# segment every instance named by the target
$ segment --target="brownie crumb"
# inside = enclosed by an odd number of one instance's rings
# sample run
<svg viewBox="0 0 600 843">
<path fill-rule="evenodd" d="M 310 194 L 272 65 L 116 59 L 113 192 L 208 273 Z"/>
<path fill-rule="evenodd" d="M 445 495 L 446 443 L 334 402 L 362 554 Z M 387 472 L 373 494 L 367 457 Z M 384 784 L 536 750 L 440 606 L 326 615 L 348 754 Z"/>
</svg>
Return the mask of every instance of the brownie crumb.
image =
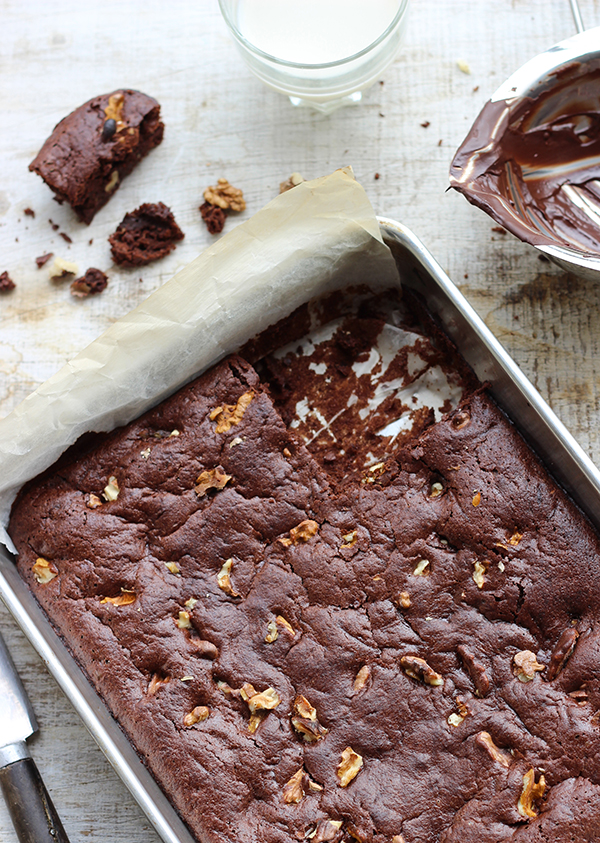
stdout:
<svg viewBox="0 0 600 843">
<path fill-rule="evenodd" d="M 34 210 L 28 207 L 29 208 L 24 209 L 24 214 L 26 215 L 34 218 L 35 217 L 35 213 Z"/>
<path fill-rule="evenodd" d="M 377 180 L 381 179 L 380 178 L 380 173 L 378 172 L 377 171 L 374 175 L 374 179 Z"/>
<path fill-rule="evenodd" d="M 42 268 L 55 254 L 51 252 L 40 256 L 35 258 L 36 263 L 38 268 Z"/>
<path fill-rule="evenodd" d="M 0 292 L 9 292 L 15 289 L 16 285 L 13 280 L 9 276 L 7 271 L 5 271 L 0 274 Z"/>
<path fill-rule="evenodd" d="M 428 122 L 427 120 L 420 124 L 423 128 L 427 128 L 431 125 L 429 120 Z"/>
<path fill-rule="evenodd" d="M 224 210 L 205 201 L 199 208 L 200 213 L 210 234 L 215 234 L 220 233 L 224 228 L 226 217 Z"/>
<path fill-rule="evenodd" d="M 60 232 L 60 236 L 68 243 L 70 244 L 73 242 L 69 235 L 64 232 Z"/>
<path fill-rule="evenodd" d="M 90 245 L 90 247 L 93 243 L 93 238 L 92 238 L 88 241 L 88 245 Z"/>
<path fill-rule="evenodd" d="M 438 147 L 441 147 L 443 143 L 443 141 L 441 138 L 438 142 Z"/>
<path fill-rule="evenodd" d="M 109 238 L 113 260 L 116 263 L 126 267 L 133 267 L 143 265 L 164 257 L 174 249 L 177 241 L 183 239 L 184 234 L 178 226 L 170 209 L 163 202 L 153 204 L 146 203 L 126 215 L 115 231 Z"/>
<path fill-rule="evenodd" d="M 503 235 L 507 234 L 507 230 L 505 229 L 501 226 L 495 226 L 491 228 L 492 231 Z"/>
<path fill-rule="evenodd" d="M 84 298 L 90 295 L 101 293 L 108 285 L 108 279 L 106 274 L 97 268 L 89 268 L 82 277 L 75 279 L 70 285 L 71 294 L 79 298 Z"/>
<path fill-rule="evenodd" d="M 59 225 L 55 223 L 50 219 L 48 221 L 54 231 L 56 231 L 59 229 Z"/>
</svg>

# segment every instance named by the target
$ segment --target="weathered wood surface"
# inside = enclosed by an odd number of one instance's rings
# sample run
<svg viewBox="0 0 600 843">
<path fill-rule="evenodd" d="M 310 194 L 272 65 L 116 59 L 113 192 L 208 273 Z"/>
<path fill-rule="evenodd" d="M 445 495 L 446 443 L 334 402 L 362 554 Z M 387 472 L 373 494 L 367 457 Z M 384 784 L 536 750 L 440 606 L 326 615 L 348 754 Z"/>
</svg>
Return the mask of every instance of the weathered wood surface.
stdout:
<svg viewBox="0 0 600 843">
<path fill-rule="evenodd" d="M 455 193 L 445 193 L 449 161 L 482 105 L 503 79 L 534 54 L 575 32 L 567 0 L 489 0 L 477 4 L 463 0 L 413 0 L 405 50 L 360 105 L 326 117 L 292 108 L 284 98 L 265 88 L 245 70 L 224 28 L 215 0 L 142 4 L 129 0 L 57 0 L 53 2 L 2 0 L 0 52 L 1 129 L 0 134 L 0 272 L 6 269 L 18 284 L 16 292 L 0 297 L 0 415 L 7 415 L 28 393 L 116 319 L 137 304 L 212 241 L 197 214 L 203 189 L 222 175 L 245 190 L 249 216 L 277 193 L 279 182 L 296 170 L 309 179 L 350 163 L 379 213 L 403 221 L 422 239 L 589 454 L 600 463 L 599 400 L 600 286 L 571 276 L 540 260 L 535 251 L 508 235 L 492 232 L 493 222 Z M 89 228 L 76 222 L 70 210 L 53 202 L 50 191 L 26 167 L 56 122 L 89 97 L 124 86 L 136 87 L 160 99 L 167 128 L 163 144 L 130 177 Z M 30 744 L 73 842 L 153 843 L 157 838 L 4 608 L 0 608 L 0 625 L 36 708 L 41 731 Z M 170 204 L 187 237 L 172 256 L 140 272 L 113 270 L 106 239 L 124 214 L 145 200 Z M 46 271 L 37 269 L 33 258 L 49 251 L 76 261 L 82 270 L 94 265 L 110 271 L 110 286 L 102 296 L 81 302 L 70 297 L 68 287 L 49 283 Z M 581 0 L 585 24 L 600 25 L 600 2 Z M 13 843 L 16 839 L 4 808 L 0 804 L 0 843 Z M 71 247 L 49 226 L 50 218 L 73 238 Z M 467 61 L 471 74 L 460 72 L 457 60 Z M 35 209 L 35 219 L 23 215 L 26 207 Z"/>
</svg>

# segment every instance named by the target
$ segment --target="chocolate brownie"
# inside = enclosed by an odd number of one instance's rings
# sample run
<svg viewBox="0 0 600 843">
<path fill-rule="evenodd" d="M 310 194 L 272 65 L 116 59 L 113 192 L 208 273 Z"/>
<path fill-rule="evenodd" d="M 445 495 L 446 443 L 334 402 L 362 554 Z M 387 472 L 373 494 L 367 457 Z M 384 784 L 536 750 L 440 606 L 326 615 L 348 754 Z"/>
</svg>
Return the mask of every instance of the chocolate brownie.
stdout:
<svg viewBox="0 0 600 843">
<path fill-rule="evenodd" d="M 163 202 L 154 204 L 146 203 L 126 215 L 109 239 L 113 261 L 123 266 L 132 267 L 143 265 L 166 256 L 175 248 L 178 241 L 184 238 L 184 233 L 180 230 L 170 209 Z"/>
<path fill-rule="evenodd" d="M 23 489 L 13 507 L 9 531 L 19 550 L 18 568 L 74 654 L 201 843 L 291 843 L 298 840 L 380 843 L 477 843 L 598 840 L 600 834 L 600 636 L 597 630 L 600 540 L 587 521 L 548 476 L 508 420 L 481 388 L 462 381 L 462 394 L 393 448 L 388 435 L 362 462 L 338 448 L 334 460 L 346 461 L 346 472 L 333 472 L 310 428 L 286 424 L 253 367 L 233 356 L 127 427 L 75 446 L 51 469 Z M 346 363 L 338 363 L 339 342 L 352 324 L 354 336 L 377 338 L 372 315 L 342 321 L 324 343 L 286 352 L 287 367 L 294 372 L 293 356 L 312 357 L 316 376 L 324 364 L 352 366 L 360 384 L 368 365 L 378 369 L 369 343 L 345 351 Z M 416 358 L 406 354 L 402 374 L 393 359 L 387 367 L 400 389 Z M 435 346 L 424 342 L 419 355 L 436 368 Z M 295 404 L 302 408 L 305 387 L 299 383 Z M 294 395 L 287 395 L 285 412 L 290 416 Z M 340 433 L 351 444 L 348 425 Z"/>
<path fill-rule="evenodd" d="M 118 188 L 123 178 L 131 172 L 140 160 L 163 140 L 164 125 L 160 119 L 160 105 L 156 100 L 138 91 L 123 89 L 93 98 L 72 112 L 57 125 L 28 169 L 39 174 L 54 192 L 58 200 L 69 203 L 81 221 L 89 224 L 99 209 L 105 205 Z"/>
</svg>

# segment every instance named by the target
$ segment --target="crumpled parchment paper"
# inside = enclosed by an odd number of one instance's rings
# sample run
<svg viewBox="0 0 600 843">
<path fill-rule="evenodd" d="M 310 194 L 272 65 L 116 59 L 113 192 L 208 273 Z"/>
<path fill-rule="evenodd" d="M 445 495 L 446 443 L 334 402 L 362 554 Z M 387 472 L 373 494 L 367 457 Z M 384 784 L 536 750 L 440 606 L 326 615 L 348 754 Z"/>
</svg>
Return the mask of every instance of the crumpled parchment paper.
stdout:
<svg viewBox="0 0 600 843">
<path fill-rule="evenodd" d="M 31 394 L 0 423 L 0 540 L 14 550 L 5 529 L 14 497 L 21 485 L 53 464 L 64 451 L 86 431 L 107 431 L 130 421 L 313 296 L 358 283 L 368 283 L 375 289 L 398 283 L 397 267 L 387 247 L 383 244 L 375 214 L 364 191 L 347 167 L 323 178 L 305 182 L 275 198 L 249 220 L 229 232 L 131 312 L 125 315 Z"/>
</svg>

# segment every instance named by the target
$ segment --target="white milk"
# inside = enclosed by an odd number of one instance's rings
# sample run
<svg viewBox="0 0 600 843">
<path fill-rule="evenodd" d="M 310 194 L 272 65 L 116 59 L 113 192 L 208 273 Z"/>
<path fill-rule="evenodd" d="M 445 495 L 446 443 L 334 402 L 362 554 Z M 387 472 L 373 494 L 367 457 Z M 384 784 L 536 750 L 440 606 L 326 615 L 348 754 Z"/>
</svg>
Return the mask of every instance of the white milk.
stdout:
<svg viewBox="0 0 600 843">
<path fill-rule="evenodd" d="M 276 58 L 303 64 L 319 64 L 337 61 L 355 54 L 372 44 L 391 24 L 400 6 L 400 0 L 238 0 L 236 20 L 238 30 L 252 45 Z"/>
</svg>

